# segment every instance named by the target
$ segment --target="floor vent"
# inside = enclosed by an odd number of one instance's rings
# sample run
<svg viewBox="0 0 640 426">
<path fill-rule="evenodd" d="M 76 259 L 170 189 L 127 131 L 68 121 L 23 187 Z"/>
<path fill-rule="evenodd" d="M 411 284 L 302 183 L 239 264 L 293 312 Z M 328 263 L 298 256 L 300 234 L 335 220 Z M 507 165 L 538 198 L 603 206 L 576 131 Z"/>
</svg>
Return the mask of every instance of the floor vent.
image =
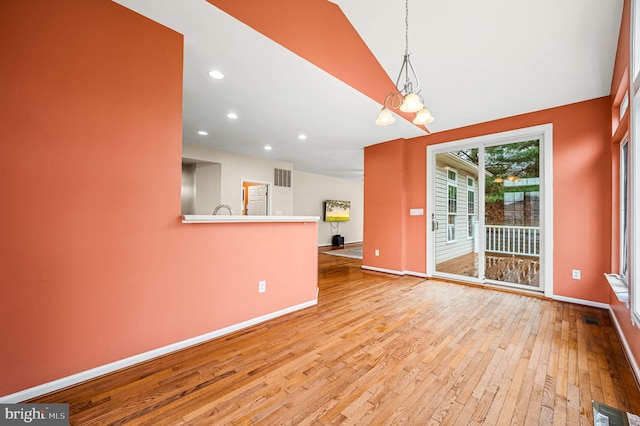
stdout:
<svg viewBox="0 0 640 426">
<path fill-rule="evenodd" d="M 599 319 L 593 316 L 585 315 L 583 315 L 583 320 L 585 324 L 600 326 L 601 325 Z"/>
</svg>

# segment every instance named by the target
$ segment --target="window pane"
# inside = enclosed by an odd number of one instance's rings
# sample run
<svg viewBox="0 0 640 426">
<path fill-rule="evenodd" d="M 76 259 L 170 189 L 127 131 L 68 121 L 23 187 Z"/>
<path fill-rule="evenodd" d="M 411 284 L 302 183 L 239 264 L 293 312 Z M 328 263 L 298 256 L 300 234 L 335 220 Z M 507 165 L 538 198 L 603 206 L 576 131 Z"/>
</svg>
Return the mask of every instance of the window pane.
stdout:
<svg viewBox="0 0 640 426">
<path fill-rule="evenodd" d="M 624 278 L 625 282 L 627 278 L 628 262 L 628 207 L 628 143 L 624 142 L 621 147 L 620 164 L 620 247 L 620 275 Z"/>
<path fill-rule="evenodd" d="M 631 25 L 632 27 L 631 31 L 632 35 L 632 46 L 633 52 L 631 60 L 632 66 L 633 80 L 636 80 L 638 77 L 638 73 L 640 69 L 640 5 L 638 1 L 633 1 L 632 3 L 633 13 Z"/>
</svg>

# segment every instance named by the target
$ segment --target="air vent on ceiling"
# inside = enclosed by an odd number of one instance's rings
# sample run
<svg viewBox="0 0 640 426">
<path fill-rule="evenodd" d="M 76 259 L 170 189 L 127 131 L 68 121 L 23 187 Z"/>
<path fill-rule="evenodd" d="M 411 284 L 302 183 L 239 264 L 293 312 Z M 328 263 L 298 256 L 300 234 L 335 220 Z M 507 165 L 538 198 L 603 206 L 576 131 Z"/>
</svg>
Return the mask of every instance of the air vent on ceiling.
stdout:
<svg viewBox="0 0 640 426">
<path fill-rule="evenodd" d="M 274 185 L 282 187 L 291 187 L 291 170 L 289 170 L 274 168 Z"/>
</svg>

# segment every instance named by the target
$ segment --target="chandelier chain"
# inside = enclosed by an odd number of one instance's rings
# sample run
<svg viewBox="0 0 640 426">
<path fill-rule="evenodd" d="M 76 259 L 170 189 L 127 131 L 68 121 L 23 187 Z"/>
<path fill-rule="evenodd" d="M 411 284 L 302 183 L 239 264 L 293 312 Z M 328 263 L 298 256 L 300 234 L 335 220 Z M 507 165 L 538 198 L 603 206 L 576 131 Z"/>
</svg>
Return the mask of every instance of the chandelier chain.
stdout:
<svg viewBox="0 0 640 426">
<path fill-rule="evenodd" d="M 421 95 L 420 81 L 410 60 L 409 48 L 409 0 L 405 0 L 405 48 L 403 62 L 395 84 L 395 91 L 387 95 L 383 102 L 383 106 L 376 120 L 376 124 L 381 125 L 387 125 L 393 123 L 395 119 L 388 108 L 397 109 L 405 113 L 416 113 L 413 123 L 419 125 L 425 125 L 434 121 L 433 117 L 424 105 L 424 101 Z M 400 83 L 404 75 L 404 84 Z"/>
<path fill-rule="evenodd" d="M 409 14 L 408 9 L 408 0 L 406 0 L 405 5 L 405 55 L 408 55 L 408 41 L 409 23 L 408 18 Z"/>
</svg>

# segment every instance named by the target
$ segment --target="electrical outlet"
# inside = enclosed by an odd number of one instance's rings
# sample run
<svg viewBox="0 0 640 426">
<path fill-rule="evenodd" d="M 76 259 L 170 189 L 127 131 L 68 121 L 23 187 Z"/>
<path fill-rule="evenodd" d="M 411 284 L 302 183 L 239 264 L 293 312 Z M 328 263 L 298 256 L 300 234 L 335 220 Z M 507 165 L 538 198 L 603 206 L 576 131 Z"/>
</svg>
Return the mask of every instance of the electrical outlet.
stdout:
<svg viewBox="0 0 640 426">
<path fill-rule="evenodd" d="M 263 293 L 266 292 L 266 281 L 259 281 L 259 293 Z"/>
<path fill-rule="evenodd" d="M 375 251 L 375 256 L 379 256 L 379 251 L 377 248 Z"/>
<path fill-rule="evenodd" d="M 576 269 L 575 269 L 573 270 L 572 271 L 572 279 L 579 280 L 581 279 L 581 271 Z"/>
</svg>

